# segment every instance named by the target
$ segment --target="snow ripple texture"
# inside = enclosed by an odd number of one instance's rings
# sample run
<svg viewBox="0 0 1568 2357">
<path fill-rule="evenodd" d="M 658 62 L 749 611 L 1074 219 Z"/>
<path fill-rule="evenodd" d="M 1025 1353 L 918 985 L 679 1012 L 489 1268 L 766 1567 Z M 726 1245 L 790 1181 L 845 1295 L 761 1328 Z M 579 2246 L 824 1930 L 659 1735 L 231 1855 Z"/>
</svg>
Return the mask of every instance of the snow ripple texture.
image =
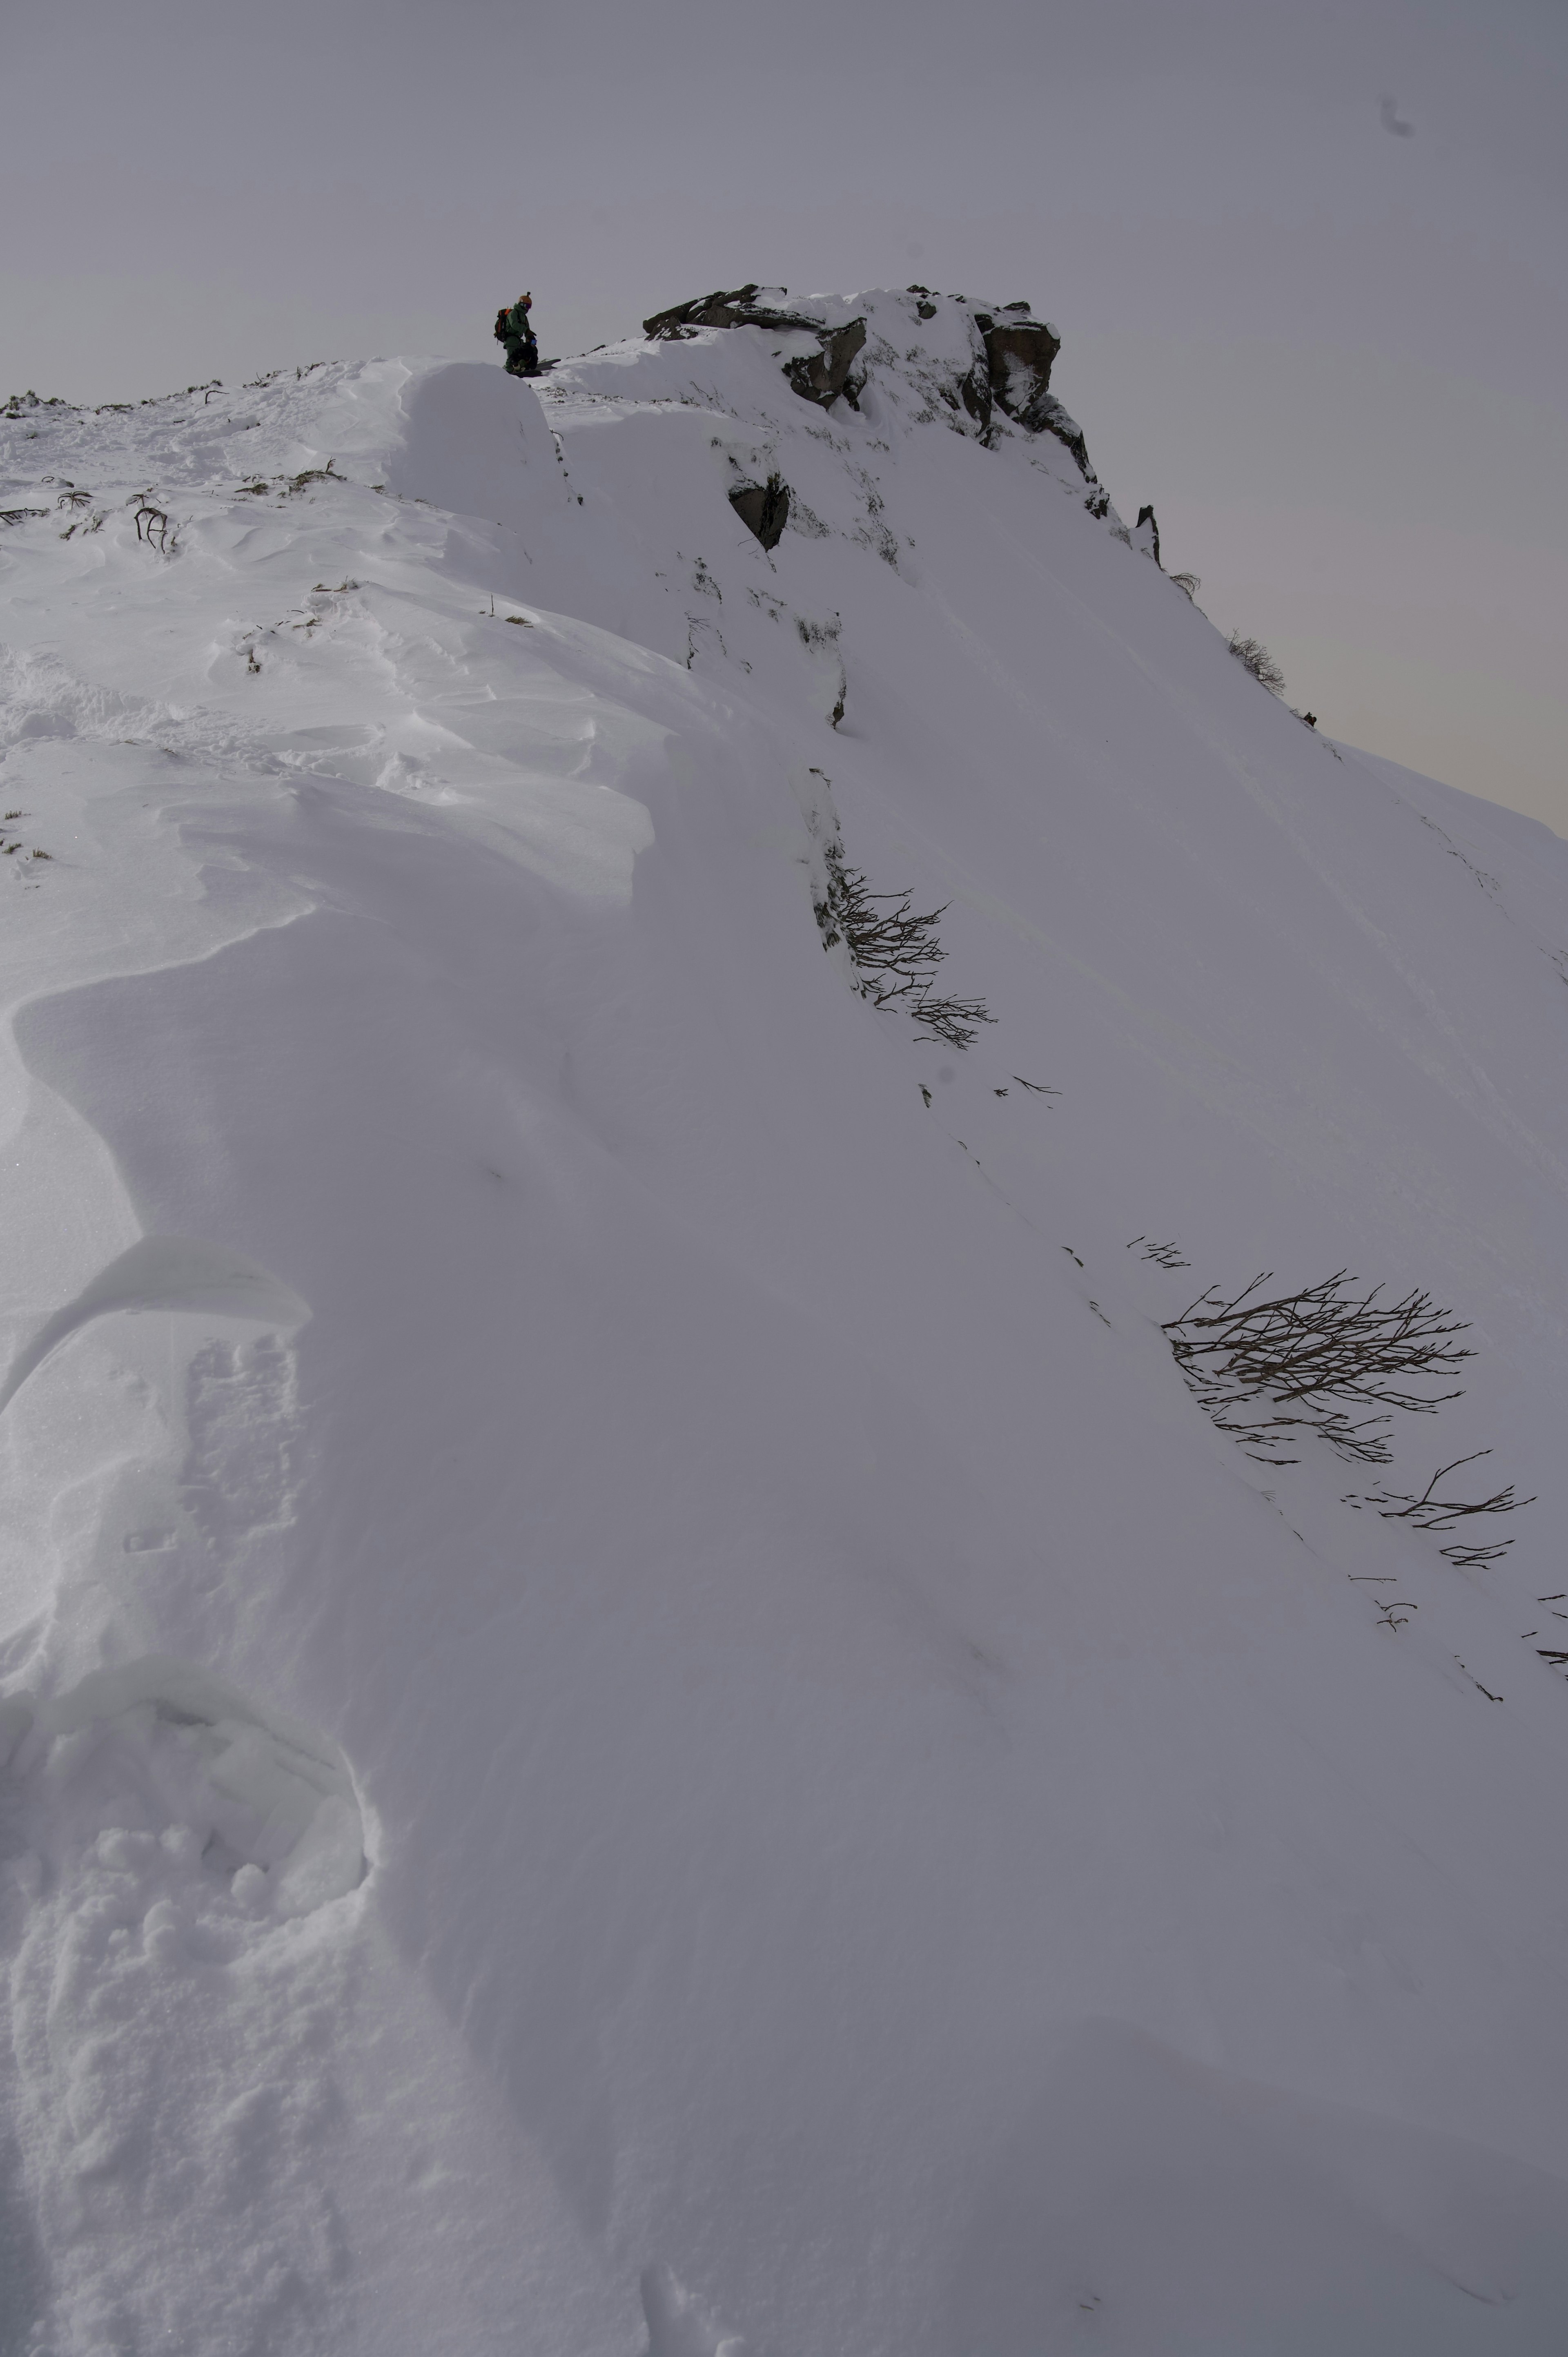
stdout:
<svg viewBox="0 0 1568 2357">
<path fill-rule="evenodd" d="M 360 1815 L 343 1763 L 317 1738 L 263 1722 L 242 1697 L 189 1664 L 153 1659 L 99 1673 L 31 1713 L 5 1774 L 5 1929 L 9 1936 L 16 2128 L 51 2290 L 36 2345 L 109 2352 L 156 2344 L 292 2348 L 313 2345 L 330 2328 L 333 2287 L 342 2273 L 341 2229 L 319 2163 L 332 2090 L 316 2062 L 344 1995 L 342 1943 L 306 1921 L 356 1888 L 364 1873 Z M 229 2249 L 223 2222 L 247 2212 L 258 2226 L 242 2255 Z M 208 2127 L 193 2145 L 181 2125 L 194 2113 Z M 14 1698 L 5 1706 L 13 1731 L 29 1706 Z"/>
</svg>

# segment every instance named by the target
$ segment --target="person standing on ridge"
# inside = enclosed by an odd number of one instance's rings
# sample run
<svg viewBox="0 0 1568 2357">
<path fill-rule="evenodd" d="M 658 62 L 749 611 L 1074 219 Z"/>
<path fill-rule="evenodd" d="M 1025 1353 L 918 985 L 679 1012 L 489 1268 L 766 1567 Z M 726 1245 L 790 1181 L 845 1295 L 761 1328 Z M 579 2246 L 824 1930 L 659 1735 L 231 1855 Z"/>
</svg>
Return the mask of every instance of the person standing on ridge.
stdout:
<svg viewBox="0 0 1568 2357">
<path fill-rule="evenodd" d="M 532 294 L 526 292 L 514 305 L 503 307 L 498 314 L 494 330 L 496 339 L 504 345 L 506 351 L 505 366 L 507 372 L 522 377 L 539 373 L 539 350 L 529 316 L 532 307 Z"/>
</svg>

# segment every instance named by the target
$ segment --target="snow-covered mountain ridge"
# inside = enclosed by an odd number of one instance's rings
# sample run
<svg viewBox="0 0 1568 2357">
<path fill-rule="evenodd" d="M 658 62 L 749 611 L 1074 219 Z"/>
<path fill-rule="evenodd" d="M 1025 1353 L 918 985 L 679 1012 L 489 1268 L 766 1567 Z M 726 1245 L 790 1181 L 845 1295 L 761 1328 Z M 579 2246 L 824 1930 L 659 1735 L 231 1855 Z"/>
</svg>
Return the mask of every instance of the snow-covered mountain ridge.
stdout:
<svg viewBox="0 0 1568 2357">
<path fill-rule="evenodd" d="M 14 401 L 0 453 L 0 718 L 6 898 L 5 1461 L 1 1937 L 11 1981 L 0 2316 L 16 2350 L 624 2352 L 1025 2357 L 1046 2352 L 1555 2351 L 1568 2324 L 1562 1675 L 1568 849 L 1537 825 L 1321 740 L 1257 684 L 1116 516 L 1001 307 L 905 291 L 808 302 L 749 287 L 734 325 L 682 321 L 521 383 L 477 363 L 338 363 L 104 414 Z M 1234 1295 L 1262 1268 L 1299 1287 L 1342 1269 L 1467 1320 L 1462 1399 L 1396 1424 L 1380 1473 L 1309 1440 L 1288 1467 L 1260 1466 L 1204 1417 L 1161 1330 L 1208 1284 Z M 830 854 L 940 919 L 944 982 L 993 1017 L 963 1054 L 864 997 L 821 922 Z M 1351 1502 L 1484 1448 L 1484 1487 L 1536 1495 L 1489 1564 Z M 789 509 L 768 548 L 746 517 L 775 478 Z"/>
</svg>

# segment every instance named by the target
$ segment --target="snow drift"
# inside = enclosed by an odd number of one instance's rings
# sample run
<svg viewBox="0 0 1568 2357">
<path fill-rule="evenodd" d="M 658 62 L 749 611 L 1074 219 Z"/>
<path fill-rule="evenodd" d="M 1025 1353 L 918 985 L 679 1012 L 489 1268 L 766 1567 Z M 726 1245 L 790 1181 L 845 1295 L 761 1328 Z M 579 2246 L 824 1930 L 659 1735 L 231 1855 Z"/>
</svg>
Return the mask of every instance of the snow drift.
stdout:
<svg viewBox="0 0 1568 2357">
<path fill-rule="evenodd" d="M 5 2345 L 22 2351 L 770 2352 L 772 2357 L 1556 2351 L 1568 2332 L 1563 1517 L 1568 850 L 1537 825 L 1324 741 L 1259 686 L 1110 507 L 1025 314 L 910 290 L 808 304 L 756 287 L 523 384 L 478 364 L 337 364 L 93 414 L 20 399 L 6 412 L 0 563 L 6 1362 L 0 1921 L 12 2005 L 0 2185 Z M 1205 1417 L 1163 1330 L 1209 1285 L 1230 1298 L 1256 1274 L 1424 1290 L 1467 1326 L 1462 1398 L 1392 1423 L 1378 1475 L 1307 1436 L 1292 1464 L 1262 1465 Z M 938 920 L 944 984 L 990 1016 L 964 1051 L 867 997 L 826 908 L 833 861 Z M 1535 1497 L 1468 1566 L 1383 1503 L 1477 1450 L 1486 1491 Z M 789 512 L 767 548 L 731 496 L 778 480 Z"/>
</svg>

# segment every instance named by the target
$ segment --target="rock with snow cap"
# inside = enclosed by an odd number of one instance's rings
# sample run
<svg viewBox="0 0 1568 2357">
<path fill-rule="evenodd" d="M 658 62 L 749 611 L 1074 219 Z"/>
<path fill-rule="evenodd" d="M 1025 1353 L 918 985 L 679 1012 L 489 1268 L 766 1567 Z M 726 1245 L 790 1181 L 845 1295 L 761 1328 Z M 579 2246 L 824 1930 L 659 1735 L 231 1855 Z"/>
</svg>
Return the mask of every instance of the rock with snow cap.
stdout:
<svg viewBox="0 0 1568 2357">
<path fill-rule="evenodd" d="M 1013 304 L 997 316 L 980 310 L 974 316 L 984 344 L 992 397 L 1006 414 L 1034 428 L 1036 423 L 1032 411 L 1048 392 L 1050 373 L 1062 339 L 1051 325 L 1028 318 L 1026 304 Z"/>
<path fill-rule="evenodd" d="M 770 475 L 766 484 L 743 484 L 728 493 L 731 507 L 765 550 L 770 550 L 779 544 L 788 521 L 790 496 L 789 489 L 777 472 Z"/>
<path fill-rule="evenodd" d="M 865 342 L 866 329 L 864 317 L 832 322 L 820 303 L 807 310 L 757 299 L 764 292 L 755 281 L 737 289 L 716 292 L 653 315 L 643 322 L 644 334 L 655 341 L 686 339 L 704 328 L 757 327 L 775 331 L 805 332 L 818 338 L 818 352 L 791 354 L 786 361 L 786 372 L 794 390 L 803 397 L 827 408 L 844 392 L 851 365 Z M 787 288 L 765 290 L 768 295 L 787 296 Z"/>
</svg>

